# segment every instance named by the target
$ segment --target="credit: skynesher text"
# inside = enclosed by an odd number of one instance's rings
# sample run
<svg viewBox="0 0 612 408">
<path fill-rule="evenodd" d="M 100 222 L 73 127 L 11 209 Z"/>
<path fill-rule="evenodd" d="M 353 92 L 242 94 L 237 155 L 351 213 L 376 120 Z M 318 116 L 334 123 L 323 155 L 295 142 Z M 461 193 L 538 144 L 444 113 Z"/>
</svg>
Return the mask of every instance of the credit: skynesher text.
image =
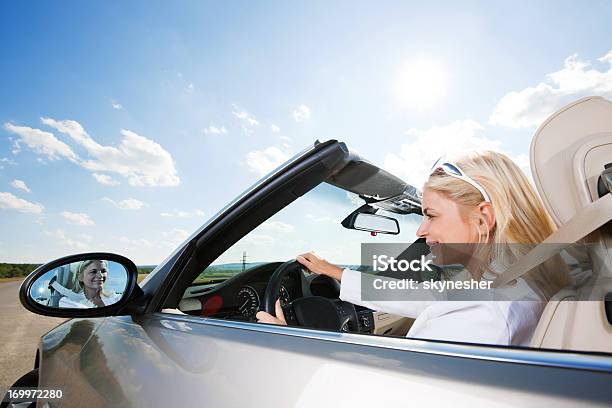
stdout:
<svg viewBox="0 0 612 408">
<path fill-rule="evenodd" d="M 484 280 L 478 281 L 473 280 L 459 281 L 428 281 L 418 282 L 411 279 L 391 279 L 377 278 L 373 280 L 373 287 L 377 290 L 384 290 L 388 289 L 393 290 L 414 290 L 418 289 L 427 290 L 434 290 L 440 292 L 447 290 L 457 290 L 461 289 L 468 290 L 482 290 L 491 289 L 491 285 L 494 281 L 488 281 Z"/>
</svg>

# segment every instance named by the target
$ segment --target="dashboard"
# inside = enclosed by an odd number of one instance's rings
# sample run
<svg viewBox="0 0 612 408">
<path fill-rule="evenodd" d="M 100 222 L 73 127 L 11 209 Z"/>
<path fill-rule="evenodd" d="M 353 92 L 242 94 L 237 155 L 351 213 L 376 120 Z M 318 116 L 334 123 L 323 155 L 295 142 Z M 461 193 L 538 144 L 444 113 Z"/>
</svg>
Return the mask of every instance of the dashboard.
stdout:
<svg viewBox="0 0 612 408">
<path fill-rule="evenodd" d="M 187 314 L 237 320 L 256 321 L 256 313 L 263 309 L 263 300 L 268 281 L 274 272 L 282 263 L 278 262 L 264 264 L 251 268 L 220 283 L 196 284 L 187 288 L 179 305 L 179 310 Z M 339 286 L 334 284 L 332 279 L 325 276 L 317 275 L 302 270 L 288 275 L 282 281 L 279 292 L 280 301 L 283 305 L 303 296 L 305 289 L 301 286 L 306 282 L 309 290 L 313 295 L 331 298 L 339 298 Z M 303 278 L 296 274 L 303 273 Z"/>
<path fill-rule="evenodd" d="M 179 305 L 177 312 L 191 315 L 252 322 L 256 321 L 256 313 L 263 309 L 263 302 L 267 284 L 275 270 L 280 266 L 283 262 L 275 262 L 258 265 L 221 282 L 201 284 L 195 284 L 187 288 Z M 303 270 L 297 271 L 284 277 L 280 287 L 279 296 L 282 305 L 302 297 L 305 290 L 315 296 L 322 296 L 331 299 L 339 299 L 340 283 L 326 276 L 312 274 Z M 355 304 L 361 332 L 386 335 L 405 336 L 414 320 L 381 312 L 376 312 Z M 307 289 L 301 285 L 308 285 Z M 304 274 L 299 277 L 298 273 Z"/>
</svg>

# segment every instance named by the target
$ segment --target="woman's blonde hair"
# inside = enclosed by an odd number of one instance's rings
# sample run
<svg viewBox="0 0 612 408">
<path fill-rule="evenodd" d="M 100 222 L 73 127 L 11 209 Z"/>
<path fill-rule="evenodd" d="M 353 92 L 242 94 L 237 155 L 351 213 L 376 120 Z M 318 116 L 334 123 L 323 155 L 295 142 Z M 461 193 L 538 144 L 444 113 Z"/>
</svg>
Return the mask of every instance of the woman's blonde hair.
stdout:
<svg viewBox="0 0 612 408">
<path fill-rule="evenodd" d="M 99 262 L 103 264 L 108 270 L 108 261 L 104 260 L 100 260 L 89 260 L 78 262 L 75 269 L 71 268 L 72 272 L 71 281 L 68 286 L 73 292 L 78 293 L 84 293 L 84 288 L 82 283 L 79 279 L 79 275 L 85 271 L 86 267 L 95 262 Z M 112 296 L 112 292 L 106 291 L 103 286 L 100 295 L 106 297 Z"/>
<path fill-rule="evenodd" d="M 557 229 L 555 225 L 528 179 L 521 170 L 512 160 L 502 153 L 488 150 L 466 153 L 451 160 L 459 166 L 464 173 L 483 187 L 490 197 L 495 217 L 495 225 L 491 229 L 483 215 L 468 220 L 469 209 L 479 205 L 485 200 L 479 190 L 463 180 L 449 176 L 441 171 L 434 172 L 425 184 L 423 188 L 441 193 L 458 203 L 465 219 L 476 226 L 479 237 L 479 243 L 488 243 L 488 266 L 495 260 L 507 266 L 535 245 L 542 242 Z M 567 268 L 558 255 L 523 276 L 534 283 L 548 299 L 562 288 L 571 284 Z M 481 232 L 481 225 L 484 225 L 484 233 Z"/>
</svg>

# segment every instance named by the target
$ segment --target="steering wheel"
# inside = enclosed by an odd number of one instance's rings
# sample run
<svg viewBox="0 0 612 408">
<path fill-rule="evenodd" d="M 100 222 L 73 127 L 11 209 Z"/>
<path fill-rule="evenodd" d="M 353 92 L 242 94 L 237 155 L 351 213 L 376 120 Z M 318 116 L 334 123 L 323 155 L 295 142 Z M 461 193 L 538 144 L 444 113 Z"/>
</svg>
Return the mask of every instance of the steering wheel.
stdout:
<svg viewBox="0 0 612 408">
<path fill-rule="evenodd" d="M 302 289 L 303 297 L 298 298 L 282 306 L 285 319 L 288 325 L 296 325 L 320 329 L 339 331 L 361 331 L 361 327 L 355 306 L 351 303 L 336 299 L 330 299 L 326 297 L 312 295 L 309 282 L 302 271 L 303 267 L 300 263 L 294 260 L 290 260 L 279 266 L 272 275 L 266 287 L 263 302 L 264 310 L 275 317 L 275 303 L 278 297 L 283 279 L 291 273 L 295 273 L 299 276 Z"/>
</svg>

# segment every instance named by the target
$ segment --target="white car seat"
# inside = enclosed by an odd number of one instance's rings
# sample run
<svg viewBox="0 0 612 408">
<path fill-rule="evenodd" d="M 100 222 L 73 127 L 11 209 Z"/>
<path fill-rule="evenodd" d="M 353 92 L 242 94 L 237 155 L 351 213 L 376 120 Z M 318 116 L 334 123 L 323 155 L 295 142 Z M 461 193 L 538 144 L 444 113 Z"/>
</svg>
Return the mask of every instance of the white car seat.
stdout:
<svg viewBox="0 0 612 408">
<path fill-rule="evenodd" d="M 554 114 L 539 127 L 532 141 L 530 155 L 532 174 L 538 191 L 546 207 L 560 229 L 588 206 L 600 198 L 598 191 L 598 179 L 604 168 L 612 162 L 612 102 L 600 97 L 589 97 L 577 101 L 563 108 Z M 532 346 L 546 348 L 612 352 L 612 316 L 606 313 L 605 300 L 612 292 L 612 221 L 585 236 L 582 241 L 589 244 L 587 251 L 594 277 L 582 285 L 574 288 L 565 288 L 552 297 L 545 308 L 532 338 Z"/>
</svg>

